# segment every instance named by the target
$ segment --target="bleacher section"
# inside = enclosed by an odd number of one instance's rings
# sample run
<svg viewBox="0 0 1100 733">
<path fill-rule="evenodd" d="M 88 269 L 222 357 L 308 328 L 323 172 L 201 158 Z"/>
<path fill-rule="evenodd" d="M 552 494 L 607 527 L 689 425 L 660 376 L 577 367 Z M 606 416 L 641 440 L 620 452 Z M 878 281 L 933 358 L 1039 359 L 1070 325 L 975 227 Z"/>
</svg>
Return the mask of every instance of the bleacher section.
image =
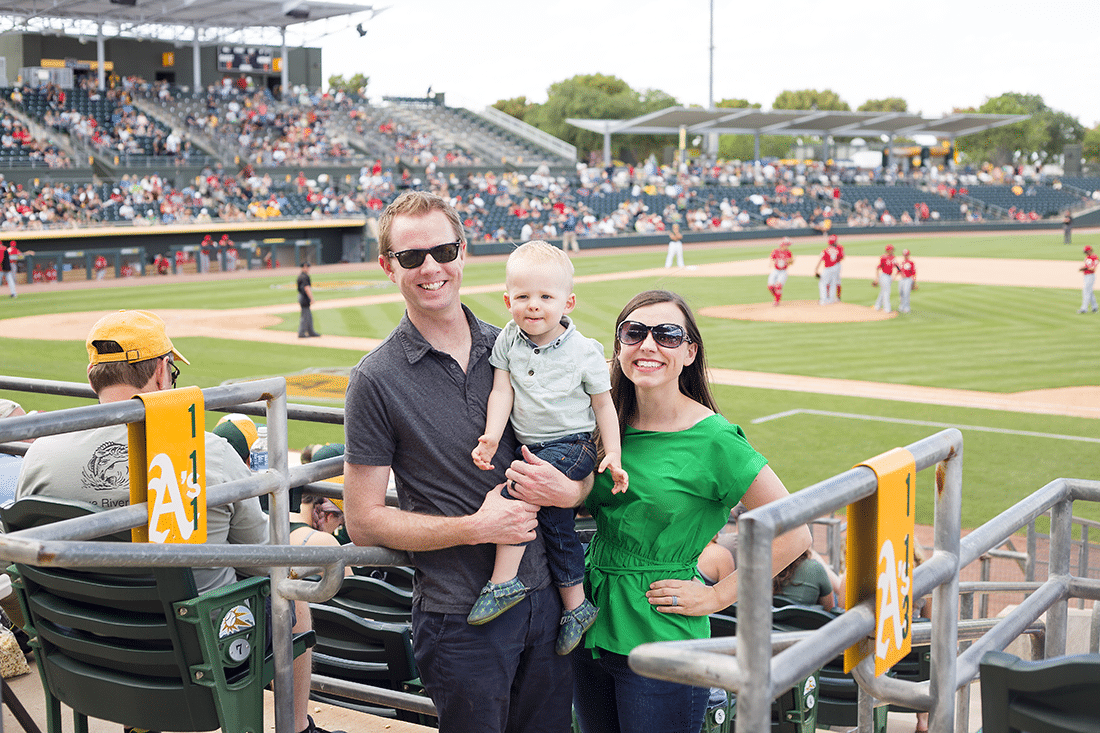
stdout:
<svg viewBox="0 0 1100 733">
<path fill-rule="evenodd" d="M 917 208 L 921 203 L 927 205 L 930 212 L 938 212 L 938 220 L 945 222 L 956 222 L 962 219 L 960 212 L 960 202 L 918 188 L 906 186 L 865 185 L 861 186 L 841 186 L 841 200 L 853 205 L 857 202 L 867 200 L 881 215 L 881 211 L 876 205 L 876 200 L 881 199 L 884 205 L 883 210 L 889 211 L 895 220 L 900 220 L 902 213 L 907 212 L 913 219 L 918 219 Z"/>
<path fill-rule="evenodd" d="M 1034 212 L 1040 218 L 1059 216 L 1067 210 L 1080 206 L 1083 198 L 1069 190 L 1031 184 L 1024 186 L 1013 186 L 977 185 L 968 187 L 968 196 L 987 205 L 995 206 L 1006 211 L 1021 212 L 1027 214 Z M 1017 193 L 1014 189 L 1021 191 Z"/>
</svg>

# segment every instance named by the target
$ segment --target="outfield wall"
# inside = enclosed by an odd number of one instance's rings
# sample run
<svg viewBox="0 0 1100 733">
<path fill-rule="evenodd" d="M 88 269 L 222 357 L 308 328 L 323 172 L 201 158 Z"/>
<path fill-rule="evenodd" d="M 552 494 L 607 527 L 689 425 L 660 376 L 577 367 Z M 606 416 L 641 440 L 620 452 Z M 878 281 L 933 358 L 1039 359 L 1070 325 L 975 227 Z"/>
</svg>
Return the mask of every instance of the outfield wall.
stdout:
<svg viewBox="0 0 1100 733">
<path fill-rule="evenodd" d="M 212 222 L 208 224 L 96 227 L 67 230 L 11 231 L 0 233 L 0 238 L 17 240 L 22 250 L 32 249 L 40 253 L 116 247 L 144 247 L 150 258 L 159 253 L 167 256 L 170 248 L 198 244 L 207 233 L 217 240 L 225 233 L 236 241 L 257 241 L 309 239 L 320 239 L 322 264 L 346 261 L 371 261 L 377 256 L 377 245 L 364 216 L 334 219 L 284 219 L 269 221 Z M 1056 219 L 1034 222 L 986 222 L 967 224 L 929 224 L 886 227 L 833 227 L 829 232 L 840 235 L 876 234 L 880 236 L 969 232 L 1023 232 L 1060 230 L 1062 223 Z M 794 239 L 821 238 L 821 233 L 812 229 L 771 229 L 763 228 L 740 231 L 686 232 L 683 237 L 686 244 L 720 242 L 764 240 L 774 241 L 783 236 Z M 580 239 L 581 249 L 598 249 L 643 246 L 664 246 L 668 243 L 667 233 Z M 470 253 L 475 256 L 509 254 L 517 242 L 470 242 Z M 1096 219 L 1095 225 L 1079 219 L 1074 222 L 1081 226 L 1100 225 L 1100 212 L 1092 212 Z M 552 239 L 553 243 L 560 244 L 560 239 Z"/>
</svg>

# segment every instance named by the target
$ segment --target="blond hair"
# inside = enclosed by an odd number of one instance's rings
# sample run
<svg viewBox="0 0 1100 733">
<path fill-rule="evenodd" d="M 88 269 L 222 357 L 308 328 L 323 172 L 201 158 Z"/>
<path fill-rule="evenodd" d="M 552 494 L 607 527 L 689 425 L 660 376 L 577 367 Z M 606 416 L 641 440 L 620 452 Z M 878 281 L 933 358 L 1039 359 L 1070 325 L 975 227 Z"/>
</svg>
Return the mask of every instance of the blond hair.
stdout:
<svg viewBox="0 0 1100 733">
<path fill-rule="evenodd" d="M 519 246 L 509 255 L 506 265 L 506 284 L 510 283 L 513 268 L 517 268 L 522 265 L 541 265 L 545 267 L 555 266 L 558 270 L 568 292 L 573 292 L 573 283 L 574 267 L 566 252 L 542 240 L 533 240 Z"/>
</svg>

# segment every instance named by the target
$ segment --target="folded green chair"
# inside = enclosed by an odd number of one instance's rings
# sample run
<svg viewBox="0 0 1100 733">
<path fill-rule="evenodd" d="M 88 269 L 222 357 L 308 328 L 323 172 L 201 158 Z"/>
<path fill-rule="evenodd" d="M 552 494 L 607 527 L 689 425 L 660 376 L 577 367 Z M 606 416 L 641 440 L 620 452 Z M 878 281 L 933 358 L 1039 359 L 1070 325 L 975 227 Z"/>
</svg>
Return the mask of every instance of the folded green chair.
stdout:
<svg viewBox="0 0 1100 733">
<path fill-rule="evenodd" d="M 266 733 L 263 724 L 263 688 L 273 677 L 274 665 L 266 648 L 268 579 L 256 577 L 198 595 L 191 568 L 109 568 L 81 569 L 15 564 L 8 569 L 23 608 L 46 699 L 47 733 L 62 733 L 61 702 L 73 709 L 75 733 L 88 733 L 88 717 L 119 723 L 126 727 L 168 731 L 204 731 L 220 729 L 228 733 Z M 83 502 L 32 496 L 0 508 L 0 517 L 8 533 L 47 523 L 87 515 L 100 509 Z M 312 631 L 294 637 L 295 657 L 313 643 Z M 129 541 L 127 532 L 104 540 Z"/>
</svg>

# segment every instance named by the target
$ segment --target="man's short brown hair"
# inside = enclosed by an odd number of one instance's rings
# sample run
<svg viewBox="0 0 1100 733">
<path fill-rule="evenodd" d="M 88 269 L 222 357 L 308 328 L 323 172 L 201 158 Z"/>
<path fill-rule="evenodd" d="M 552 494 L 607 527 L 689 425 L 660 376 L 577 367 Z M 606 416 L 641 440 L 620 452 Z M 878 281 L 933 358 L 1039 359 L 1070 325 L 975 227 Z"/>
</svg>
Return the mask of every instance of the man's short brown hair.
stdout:
<svg viewBox="0 0 1100 733">
<path fill-rule="evenodd" d="M 404 215 L 416 217 L 423 216 L 433 211 L 440 211 L 448 218 L 455 234 L 455 240 L 465 244 L 467 240 L 458 212 L 444 199 L 435 194 L 419 191 L 406 191 L 386 207 L 379 219 L 378 225 L 379 237 L 379 257 L 388 257 L 392 249 L 391 229 L 394 219 L 398 216 Z"/>
<path fill-rule="evenodd" d="M 120 362 L 108 362 L 90 366 L 88 373 L 89 383 L 97 394 L 105 388 L 117 385 L 127 385 L 140 389 L 145 387 L 156 371 L 158 361 L 165 357 L 158 357 L 134 363 Z"/>
</svg>

